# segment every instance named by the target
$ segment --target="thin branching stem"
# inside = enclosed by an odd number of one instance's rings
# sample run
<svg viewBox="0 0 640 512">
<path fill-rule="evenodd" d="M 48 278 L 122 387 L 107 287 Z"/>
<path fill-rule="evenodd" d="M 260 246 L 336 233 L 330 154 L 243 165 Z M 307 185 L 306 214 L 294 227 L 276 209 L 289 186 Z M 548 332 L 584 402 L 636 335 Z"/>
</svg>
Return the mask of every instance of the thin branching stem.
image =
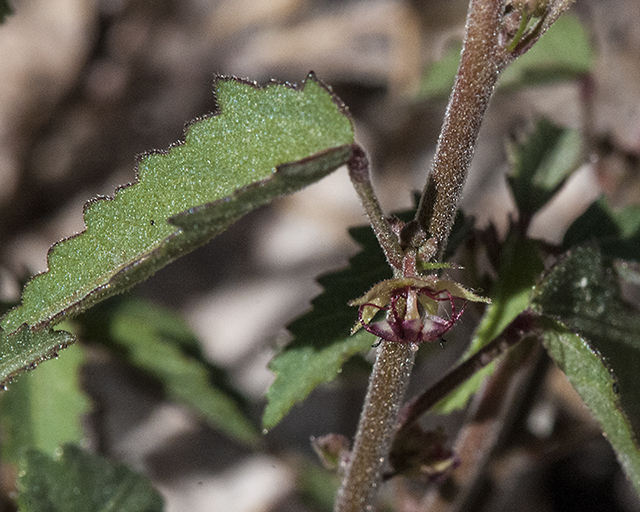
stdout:
<svg viewBox="0 0 640 512">
<path fill-rule="evenodd" d="M 353 154 L 347 164 L 350 178 L 354 187 L 360 198 L 378 241 L 391 267 L 398 270 L 402 269 L 403 261 L 403 255 L 398 241 L 398 237 L 393 231 L 389 222 L 385 217 L 376 196 L 371 182 L 368 157 L 362 148 L 355 143 L 352 147 Z"/>
<path fill-rule="evenodd" d="M 453 450 L 461 462 L 442 484 L 431 488 L 420 507 L 415 509 L 421 512 L 460 512 L 472 509 L 475 499 L 474 488 L 493 451 L 506 429 L 510 424 L 517 409 L 516 405 L 526 394 L 527 388 L 531 385 L 541 353 L 541 345 L 530 337 L 526 337 L 534 343 L 527 345 L 519 344 L 519 353 L 510 352 L 508 356 L 497 365 L 496 372 L 487 380 L 472 400 L 465 423 L 457 438 Z"/>
<path fill-rule="evenodd" d="M 409 428 L 418 418 L 477 372 L 493 362 L 525 338 L 531 335 L 534 330 L 539 328 L 537 324 L 538 314 L 530 310 L 526 310 L 515 318 L 500 335 L 468 359 L 458 365 L 426 391 L 406 404 L 401 413 L 400 425 L 399 430 Z"/>
</svg>

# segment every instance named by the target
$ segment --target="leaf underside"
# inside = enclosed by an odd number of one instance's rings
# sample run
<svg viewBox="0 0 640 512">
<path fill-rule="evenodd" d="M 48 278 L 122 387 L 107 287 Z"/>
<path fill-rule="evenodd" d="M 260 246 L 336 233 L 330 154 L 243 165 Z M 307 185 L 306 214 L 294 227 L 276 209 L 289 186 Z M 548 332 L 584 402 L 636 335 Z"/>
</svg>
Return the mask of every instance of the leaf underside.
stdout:
<svg viewBox="0 0 640 512">
<path fill-rule="evenodd" d="M 622 300 L 616 274 L 611 265 L 604 260 L 598 250 L 590 247 L 580 247 L 571 251 L 554 267 L 537 287 L 533 303 L 544 314 L 557 322 L 560 326 L 550 328 L 545 334 L 544 341 L 548 351 L 600 423 L 604 433 L 614 448 L 622 465 L 636 489 L 640 494 L 640 446 L 637 441 L 640 430 L 640 387 L 637 376 L 640 365 L 640 314 Z"/>
<path fill-rule="evenodd" d="M 56 356 L 60 350 L 66 348 L 75 341 L 75 337 L 70 333 L 63 331 L 54 331 L 48 330 L 32 331 L 25 325 L 13 334 L 8 335 L 0 329 L 0 386 L 5 386 L 18 374 L 27 369 L 33 369 L 41 362 Z"/>
<path fill-rule="evenodd" d="M 349 160 L 354 136 L 352 123 L 344 104 L 311 73 L 302 87 L 273 83 L 263 87 L 235 78 L 217 78 L 214 85 L 217 107 L 215 114 L 195 121 L 187 127 L 184 141 L 165 152 L 149 152 L 138 160 L 135 183 L 117 189 L 114 197 L 101 197 L 88 202 L 84 209 L 85 231 L 53 245 L 48 254 L 48 271 L 36 276 L 25 286 L 21 305 L 7 313 L 0 324 L 3 338 L 0 353 L 0 381 L 40 359 L 50 357 L 57 342 L 62 347 L 69 339 L 54 342 L 42 335 L 31 341 L 27 335 L 11 336 L 25 323 L 33 332 L 42 330 L 142 281 L 173 260 L 207 242 L 245 214 L 281 195 L 293 192 L 321 178 Z"/>
</svg>

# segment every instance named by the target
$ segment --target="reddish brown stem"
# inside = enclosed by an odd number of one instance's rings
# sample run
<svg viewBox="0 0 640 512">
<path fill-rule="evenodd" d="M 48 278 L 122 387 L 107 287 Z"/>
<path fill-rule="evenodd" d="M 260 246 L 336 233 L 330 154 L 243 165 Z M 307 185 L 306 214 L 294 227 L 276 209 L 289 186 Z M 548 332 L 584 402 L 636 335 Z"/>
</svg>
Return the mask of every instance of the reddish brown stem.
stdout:
<svg viewBox="0 0 640 512">
<path fill-rule="evenodd" d="M 435 259 L 441 258 L 453 221 L 481 123 L 499 74 L 498 63 L 504 54 L 498 40 L 501 18 L 504 8 L 504 0 L 470 0 L 465 41 L 460 66 L 437 149 L 432 172 L 416 216 L 420 228 L 436 238 L 437 248 Z M 414 355 L 409 345 L 383 342 L 378 352 L 350 461 L 335 503 L 335 512 L 358 512 L 371 509 L 396 429 L 398 412 L 408 382 Z M 366 198 L 365 206 L 378 203 L 371 200 L 367 174 L 360 155 L 356 155 L 356 159 L 349 164 L 350 176 L 360 195 Z M 396 249 L 385 240 L 385 252 L 390 264 L 396 269 Z M 378 237 L 389 228 L 373 225 Z M 367 212 L 374 219 L 383 218 L 380 212 Z"/>
<path fill-rule="evenodd" d="M 453 223 L 483 118 L 500 72 L 517 54 L 507 54 L 504 43 L 500 41 L 505 0 L 470 0 L 463 50 L 454 89 L 451 95 L 431 172 L 413 222 L 402 229 L 403 240 L 428 240 L 436 245 L 431 260 L 441 260 Z M 376 491 L 395 431 L 399 405 L 408 381 L 413 359 L 410 347 L 404 344 L 384 342 L 379 349 L 349 465 L 336 501 L 335 510 L 339 512 L 358 512 L 372 509 Z M 354 158 L 349 164 L 350 176 L 363 201 L 386 256 L 396 275 L 410 272 L 411 268 L 404 264 L 412 251 L 403 252 L 406 247 L 399 247 L 396 237 L 378 206 L 369 183 L 365 154 L 354 151 Z M 543 22 L 536 27 L 533 36 L 523 35 L 522 53 L 536 40 L 567 6 L 570 0 L 557 0 L 550 3 Z"/>
<path fill-rule="evenodd" d="M 393 269 L 401 270 L 403 265 L 403 253 L 400 247 L 397 235 L 393 231 L 391 225 L 385 217 L 376 196 L 370 179 L 369 160 L 364 150 L 357 144 L 352 144 L 353 155 L 347 164 L 349 175 L 352 183 L 359 196 L 380 245 L 384 252 L 388 262 Z"/>
<path fill-rule="evenodd" d="M 436 261 L 441 259 L 456 213 L 460 196 L 468 171 L 483 117 L 496 84 L 505 54 L 499 42 L 500 25 L 504 9 L 504 0 L 471 0 L 468 13 L 464 46 L 455 85 L 450 99 L 428 182 L 423 193 L 416 216 L 417 223 L 437 241 Z"/>
<path fill-rule="evenodd" d="M 441 485 L 431 490 L 419 509 L 422 512 L 461 512 L 472 507 L 474 483 L 487 463 L 506 426 L 509 422 L 515 404 L 528 385 L 536 367 L 535 363 L 541 353 L 541 345 L 536 343 L 528 346 L 519 345 L 515 355 L 512 351 L 508 357 L 499 364 L 496 371 L 485 383 L 482 389 L 474 396 L 469 413 L 469 417 L 459 435 L 453 449 L 461 463 Z"/>
<path fill-rule="evenodd" d="M 373 505 L 397 427 L 398 412 L 408 384 L 415 354 L 410 345 L 390 342 L 381 342 L 377 355 L 351 456 L 342 485 L 338 493 L 334 508 L 335 512 L 358 512 L 373 510 Z"/>
<path fill-rule="evenodd" d="M 525 336 L 530 335 L 537 328 L 536 324 L 537 314 L 528 309 L 513 320 L 501 334 L 471 357 L 456 367 L 425 392 L 406 404 L 400 416 L 400 430 L 407 428 L 423 414 L 478 371 L 494 361 L 512 347 L 519 343 Z"/>
</svg>

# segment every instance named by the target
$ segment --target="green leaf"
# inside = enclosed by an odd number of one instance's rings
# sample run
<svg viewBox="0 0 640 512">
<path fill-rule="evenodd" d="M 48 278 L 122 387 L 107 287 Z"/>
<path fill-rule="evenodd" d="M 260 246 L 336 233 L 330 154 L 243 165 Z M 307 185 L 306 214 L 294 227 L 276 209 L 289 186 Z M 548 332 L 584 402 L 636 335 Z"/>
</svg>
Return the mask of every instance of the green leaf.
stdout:
<svg viewBox="0 0 640 512">
<path fill-rule="evenodd" d="M 565 250 L 583 243 L 596 242 L 604 255 L 610 258 L 617 258 L 625 260 L 640 261 L 640 208 L 633 205 L 617 211 L 612 209 L 604 195 L 592 204 L 582 215 L 571 224 L 564 237 L 562 244 Z"/>
<path fill-rule="evenodd" d="M 318 281 L 325 290 L 312 301 L 312 309 L 288 325 L 294 340 L 270 362 L 269 368 L 276 373 L 276 378 L 267 393 L 267 404 L 263 417 L 263 427 L 269 429 L 274 427 L 296 403 L 302 402 L 317 385 L 334 380 L 342 366 L 351 356 L 369 350 L 377 339 L 365 330 L 351 337 L 351 329 L 357 319 L 357 308 L 348 306 L 349 301 L 365 293 L 374 283 L 390 277 L 392 273 L 370 227 L 358 227 L 350 230 L 351 237 L 362 246 L 362 250 L 351 259 L 348 268 L 320 277 Z"/>
<path fill-rule="evenodd" d="M 530 50 L 507 67 L 502 73 L 498 85 L 500 90 L 516 90 L 523 87 L 546 84 L 566 80 L 574 80 L 590 70 L 594 60 L 594 55 L 587 32 L 580 21 L 575 17 L 564 15 L 559 18 Z M 461 44 L 459 44 L 445 54 L 442 60 L 434 63 L 427 69 L 422 81 L 419 94 L 419 99 L 443 99 L 449 96 L 453 86 L 460 59 Z"/>
<path fill-rule="evenodd" d="M 263 428 L 270 429 L 277 425 L 294 405 L 301 402 L 319 385 L 331 381 L 336 378 L 345 362 L 354 355 L 368 351 L 376 342 L 376 337 L 364 330 L 352 336 L 346 335 L 339 339 L 327 339 L 330 343 L 323 343 L 316 347 L 310 344 L 289 347 L 271 361 L 269 367 L 276 375 L 276 379 L 269 389 L 266 396 L 268 401 L 263 417 Z"/>
<path fill-rule="evenodd" d="M 97 300 L 119 292 L 146 278 L 168 262 L 200 245 L 226 228 L 240 216 L 282 194 L 296 190 L 330 172 L 349 158 L 353 134 L 351 122 L 334 96 L 311 75 L 302 91 L 285 85 L 273 84 L 263 88 L 235 79 L 217 79 L 215 87 L 219 113 L 189 125 L 184 143 L 173 147 L 167 153 L 149 153 L 138 162 L 137 183 L 119 189 L 113 199 L 102 198 L 86 204 L 84 215 L 87 228 L 84 233 L 54 245 L 48 256 L 49 271 L 37 276 L 25 287 L 22 306 L 11 311 L 2 321 L 4 330 L 13 331 L 25 322 L 32 328 L 55 321 L 59 317 L 85 308 Z M 204 210 L 211 224 L 203 225 L 199 221 Z"/>
<path fill-rule="evenodd" d="M 549 329 L 544 335 L 544 344 L 548 352 L 558 366 L 567 376 L 571 384 L 591 410 L 592 414 L 600 424 L 607 438 L 613 447 L 622 466 L 635 489 L 640 495 L 640 447 L 637 443 L 637 433 L 632 429 L 626 416 L 615 406 L 619 401 L 617 381 L 601 355 L 584 339 L 559 325 L 554 329 Z"/>
<path fill-rule="evenodd" d="M 181 318 L 171 312 L 141 300 L 129 298 L 97 308 L 80 318 L 86 338 L 99 341 L 121 353 L 124 360 L 160 383 L 168 399 L 192 408 L 213 427 L 222 431 L 240 443 L 254 445 L 260 440 L 257 431 L 244 415 L 239 404 L 243 399 L 220 378 L 221 370 L 215 368 L 205 360 L 196 337 Z"/>
<path fill-rule="evenodd" d="M 629 477 L 640 494 L 640 447 L 637 441 L 640 430 L 640 384 L 638 380 L 638 369 L 640 365 L 640 314 L 622 301 L 616 275 L 597 250 L 589 247 L 580 247 L 572 251 L 552 269 L 536 289 L 534 304 L 542 313 L 561 323 L 562 327 L 545 335 L 545 342 L 550 354 L 569 379 L 601 425 L 605 435 L 610 441 Z"/>
<path fill-rule="evenodd" d="M 163 510 L 163 500 L 145 476 L 134 472 L 121 464 L 114 464 L 104 458 L 90 454 L 73 445 L 66 445 L 61 453 L 54 458 L 35 450 L 27 452 L 22 464 L 18 484 L 19 493 L 18 504 L 22 512 L 155 512 Z"/>
<path fill-rule="evenodd" d="M 516 231 L 511 231 L 503 246 L 498 276 L 490 295 L 491 303 L 486 309 L 469 347 L 462 357 L 461 361 L 466 360 L 497 337 L 515 318 L 529 306 L 531 293 L 536 282 L 544 268 L 537 244 L 534 240 L 524 238 Z M 496 365 L 492 363 L 481 370 L 436 405 L 433 410 L 444 415 L 465 407 L 469 399 L 479 388 L 485 377 L 492 374 Z"/>
<path fill-rule="evenodd" d="M 54 356 L 61 350 L 74 342 L 75 338 L 72 334 L 62 331 L 45 330 L 33 332 L 24 326 L 16 332 L 8 335 L 0 327 L 0 386 L 4 387 L 22 371 L 34 368 L 41 362 Z"/>
<path fill-rule="evenodd" d="M 418 94 L 418 99 L 424 100 L 437 99 L 445 99 L 451 94 L 460 60 L 461 51 L 462 47 L 461 43 L 457 43 L 449 50 L 445 54 L 442 59 L 431 63 L 423 76 Z"/>
<path fill-rule="evenodd" d="M 594 53 L 588 32 L 583 25 L 575 16 L 564 15 L 559 17 L 529 51 L 517 59 L 502 72 L 499 82 L 499 87 L 511 90 L 534 85 L 542 85 L 565 80 L 574 80 L 589 72 L 594 61 Z"/>
<path fill-rule="evenodd" d="M 79 372 L 83 362 L 83 352 L 80 347 L 72 347 L 60 355 L 58 359 L 47 361 L 41 365 L 38 372 L 30 372 L 22 375 L 2 395 L 0 403 L 0 424 L 2 428 L 2 457 L 3 461 L 17 464 L 24 450 L 33 448 L 53 456 L 62 444 L 70 442 L 80 443 L 83 439 L 82 417 L 90 411 L 89 400 L 80 388 L 80 377 Z"/>
<path fill-rule="evenodd" d="M 312 309 L 289 324 L 288 328 L 294 339 L 271 362 L 269 366 L 277 375 L 267 394 L 267 404 L 263 417 L 263 426 L 268 429 L 276 426 L 294 405 L 303 401 L 315 387 L 334 379 L 346 361 L 355 354 L 366 352 L 376 343 L 376 338 L 364 330 L 350 337 L 351 330 L 358 318 L 358 308 L 348 306 L 349 302 L 364 294 L 375 284 L 392 276 L 392 272 L 371 228 L 367 226 L 354 228 L 349 231 L 352 237 L 363 249 L 351 259 L 347 268 L 322 276 L 317 280 L 325 290 L 312 301 Z M 460 213 L 456 218 L 445 257 L 449 257 L 472 229 L 473 221 Z M 413 218 L 415 211 L 406 211 L 396 215 L 404 222 Z"/>
<path fill-rule="evenodd" d="M 521 215 L 530 218 L 552 198 L 564 183 L 571 173 L 577 169 L 582 159 L 582 141 L 578 131 L 559 127 L 544 119 L 540 119 L 536 124 L 534 131 L 523 142 L 510 144 L 508 149 L 511 171 L 508 180 L 516 205 Z"/>
<path fill-rule="evenodd" d="M 311 73 L 302 88 L 272 83 L 264 87 L 233 78 L 218 78 L 215 83 L 217 114 L 199 120 L 188 126 L 184 143 L 172 147 L 166 152 L 149 153 L 138 161 L 136 183 L 117 189 L 114 198 L 98 198 L 88 203 L 84 210 L 85 232 L 53 245 L 48 254 L 48 271 L 35 277 L 25 286 L 21 305 L 6 314 L 0 326 L 11 334 L 24 324 L 36 331 L 90 307 L 97 302 L 131 287 L 173 260 L 208 241 L 250 210 L 316 181 L 349 160 L 354 135 L 352 123 L 343 104 Z M 46 357 L 47 351 L 24 345 L 18 354 L 25 359 Z M 8 354 L 8 347 L 1 347 L 0 354 Z"/>
</svg>

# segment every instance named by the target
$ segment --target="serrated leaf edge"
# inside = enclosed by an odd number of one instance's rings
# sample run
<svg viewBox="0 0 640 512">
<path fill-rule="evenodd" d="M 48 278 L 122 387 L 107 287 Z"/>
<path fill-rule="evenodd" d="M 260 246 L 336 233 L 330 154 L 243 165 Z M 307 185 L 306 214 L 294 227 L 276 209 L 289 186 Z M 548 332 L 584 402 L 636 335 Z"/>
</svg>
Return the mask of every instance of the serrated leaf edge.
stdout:
<svg viewBox="0 0 640 512">
<path fill-rule="evenodd" d="M 130 262 L 112 274 L 108 281 L 77 298 L 71 299 L 72 303 L 67 307 L 52 315 L 45 320 L 28 327 L 33 331 L 39 331 L 50 327 L 87 309 L 87 303 L 94 301 L 97 302 L 131 287 L 141 281 L 136 281 L 109 294 L 109 289 L 120 280 L 132 269 L 157 255 L 169 242 L 184 231 L 179 226 L 177 231 L 165 238 L 153 249 L 134 261 Z M 83 208 L 83 222 L 89 208 L 101 201 L 112 201 L 120 191 L 136 185 L 139 181 L 139 168 L 141 161 L 152 155 L 168 155 L 173 148 L 184 145 L 187 133 L 191 126 L 200 121 L 220 115 L 222 111 L 215 97 L 215 108 L 212 113 L 194 118 L 185 124 L 182 138 L 165 149 L 156 149 L 141 153 L 135 157 L 135 176 L 132 182 L 117 186 L 113 196 L 99 195 L 86 202 Z M 300 85 L 273 79 L 262 85 L 248 79 L 221 75 L 214 77 L 213 89 L 221 81 L 233 81 L 262 90 L 274 85 L 284 86 L 297 91 L 303 91 L 308 81 L 313 81 L 325 90 L 339 110 L 353 126 L 353 122 L 348 108 L 340 98 L 311 71 Z M 267 178 L 236 189 L 230 195 L 212 202 L 190 208 L 167 219 L 168 223 L 176 225 L 177 219 L 204 208 L 210 208 L 217 204 L 227 202 L 250 189 L 262 187 L 291 166 L 316 158 L 320 154 L 345 148 L 348 146 L 339 146 L 293 162 L 287 162 L 276 166 L 276 172 Z M 47 251 L 47 270 L 34 275 L 25 285 L 24 290 L 37 278 L 50 272 L 50 258 L 57 247 L 86 233 L 88 228 L 85 221 L 85 228 L 80 232 L 55 242 Z M 22 302 L 0 318 L 0 325 L 11 311 L 22 307 Z M 5 331 L 9 335 L 14 334 L 26 324 L 24 323 L 10 331 Z M 178 258 L 182 252 L 166 260 L 165 265 Z M 211 239 L 215 233 L 208 240 L 204 240 L 201 245 Z"/>
</svg>

